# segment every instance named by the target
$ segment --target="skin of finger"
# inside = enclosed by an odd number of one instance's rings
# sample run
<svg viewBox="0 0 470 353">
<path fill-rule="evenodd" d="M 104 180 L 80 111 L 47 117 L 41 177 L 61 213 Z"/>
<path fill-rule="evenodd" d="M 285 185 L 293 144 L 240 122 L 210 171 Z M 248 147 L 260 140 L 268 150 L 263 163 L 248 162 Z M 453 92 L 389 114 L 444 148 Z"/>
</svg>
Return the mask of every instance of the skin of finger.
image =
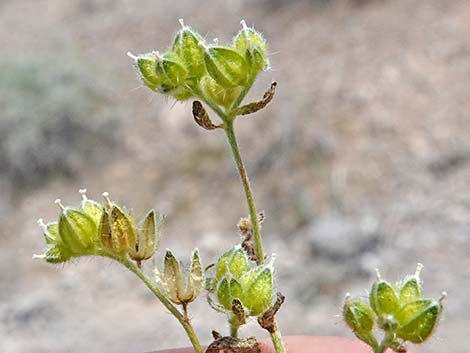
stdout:
<svg viewBox="0 0 470 353">
<path fill-rule="evenodd" d="M 320 336 L 316 337 L 304 336 L 291 336 L 285 338 L 285 342 L 288 353 L 367 353 L 371 353 L 370 347 L 358 340 L 338 337 Z M 152 353 L 193 353 L 192 348 L 184 348 L 180 349 L 172 349 Z M 261 341 L 262 349 L 262 353 L 274 353 L 271 343 L 266 340 Z"/>
</svg>

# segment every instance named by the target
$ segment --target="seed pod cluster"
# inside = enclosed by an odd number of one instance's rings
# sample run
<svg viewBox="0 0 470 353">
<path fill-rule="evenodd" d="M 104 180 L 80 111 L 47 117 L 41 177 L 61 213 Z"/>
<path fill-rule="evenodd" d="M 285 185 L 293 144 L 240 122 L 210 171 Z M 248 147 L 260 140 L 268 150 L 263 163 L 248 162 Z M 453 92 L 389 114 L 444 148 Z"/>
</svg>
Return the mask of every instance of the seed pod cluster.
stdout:
<svg viewBox="0 0 470 353">
<path fill-rule="evenodd" d="M 101 204 L 86 197 L 86 190 L 80 190 L 82 201 L 79 208 L 63 206 L 60 200 L 55 200 L 61 209 L 58 222 L 51 222 L 46 225 L 42 220 L 37 221 L 43 229 L 47 247 L 45 253 L 41 257 L 52 263 L 62 263 L 73 257 L 92 255 L 108 255 L 112 257 L 124 257 L 128 256 L 139 264 L 144 260 L 151 258 L 155 252 L 158 245 L 163 221 L 162 217 L 158 218 L 152 209 L 138 226 L 134 217 L 126 210 L 110 200 L 107 193 L 104 193 L 105 203 Z"/>
<path fill-rule="evenodd" d="M 246 23 L 242 21 L 242 27 L 230 45 L 220 45 L 216 40 L 214 44 L 207 44 L 202 36 L 193 29 L 180 20 L 181 28 L 177 33 L 169 50 L 162 54 L 157 51 L 138 55 L 128 54 L 135 61 L 135 65 L 143 84 L 152 90 L 160 93 L 172 96 L 178 100 L 184 100 L 195 97 L 203 99 L 224 107 L 230 106 L 242 91 L 250 87 L 260 72 L 267 69 L 269 65 L 266 48 L 266 43 L 261 34 L 254 29 L 247 27 Z"/>
<path fill-rule="evenodd" d="M 273 282 L 273 265 L 269 264 L 252 267 L 249 259 L 243 248 L 239 244 L 224 253 L 218 260 L 214 267 L 215 276 L 207 281 L 206 287 L 210 293 L 209 300 L 214 309 L 238 318 L 239 324 L 244 323 L 247 316 L 258 316 L 270 308 L 273 302 L 274 293 Z M 240 306 L 243 308 L 242 313 L 243 318 L 240 320 Z"/>
<path fill-rule="evenodd" d="M 398 352 L 403 349 L 403 343 L 410 342 L 417 344 L 424 342 L 431 336 L 440 319 L 443 308 L 442 304 L 445 294 L 438 300 L 423 297 L 421 291 L 421 283 L 419 275 L 423 265 L 418 264 L 416 273 L 407 277 L 397 285 L 393 285 L 381 278 L 379 273 L 370 291 L 368 304 L 360 300 L 353 300 L 347 295 L 343 309 L 343 319 L 357 337 L 371 346 L 375 351 L 379 345 L 373 333 L 374 328 L 377 327 L 383 331 L 388 339 L 387 346 Z"/>
</svg>

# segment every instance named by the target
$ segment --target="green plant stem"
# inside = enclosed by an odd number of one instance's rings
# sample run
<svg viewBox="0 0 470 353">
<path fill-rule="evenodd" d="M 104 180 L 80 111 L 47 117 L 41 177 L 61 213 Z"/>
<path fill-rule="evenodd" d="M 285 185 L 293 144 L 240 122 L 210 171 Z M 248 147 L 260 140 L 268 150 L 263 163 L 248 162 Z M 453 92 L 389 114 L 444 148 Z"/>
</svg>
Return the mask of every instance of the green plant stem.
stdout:
<svg viewBox="0 0 470 353">
<path fill-rule="evenodd" d="M 273 345 L 276 352 L 277 353 L 286 353 L 286 349 L 283 342 L 281 334 L 278 328 L 277 330 L 270 334 Z"/>
<path fill-rule="evenodd" d="M 235 325 L 231 323 L 230 324 L 230 336 L 236 338 L 238 337 L 238 332 L 239 326 Z"/>
<path fill-rule="evenodd" d="M 392 334 L 388 333 L 386 333 L 381 343 L 377 348 L 374 353 L 384 353 L 387 349 L 393 340 L 394 336 Z"/>
<path fill-rule="evenodd" d="M 132 262 L 126 258 L 112 255 L 113 254 L 104 253 L 101 255 L 109 257 L 119 262 L 136 275 L 141 279 L 150 290 L 157 298 L 170 312 L 180 322 L 187 334 L 191 342 L 196 353 L 203 353 L 203 350 L 195 332 L 190 322 L 166 297 L 160 290 L 145 274 L 145 273 Z"/>
<path fill-rule="evenodd" d="M 234 129 L 233 120 L 227 119 L 224 123 L 224 127 L 229 144 L 243 185 L 249 210 L 249 213 L 253 228 L 253 234 L 255 242 L 257 258 L 257 264 L 259 265 L 264 262 L 264 253 L 262 243 L 262 241 L 255 202 L 252 189 L 249 180 L 239 149 Z"/>
</svg>

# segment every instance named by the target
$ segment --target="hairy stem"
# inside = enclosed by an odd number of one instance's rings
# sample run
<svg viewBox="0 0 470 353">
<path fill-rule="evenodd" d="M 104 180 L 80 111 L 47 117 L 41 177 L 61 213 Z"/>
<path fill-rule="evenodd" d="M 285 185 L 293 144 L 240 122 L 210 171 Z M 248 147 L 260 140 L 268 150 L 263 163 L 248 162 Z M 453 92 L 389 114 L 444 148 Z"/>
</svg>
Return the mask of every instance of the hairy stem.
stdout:
<svg viewBox="0 0 470 353">
<path fill-rule="evenodd" d="M 264 253 L 257 212 L 253 193 L 245 166 L 242 159 L 239 148 L 234 128 L 234 124 L 235 116 L 232 116 L 232 112 L 236 110 L 246 95 L 253 82 L 252 80 L 247 88 L 239 95 L 228 111 L 224 114 L 218 110 L 214 110 L 224 122 L 224 128 L 231 150 L 244 190 L 249 210 L 249 213 L 253 228 L 253 236 L 255 241 L 257 265 L 261 265 L 264 261 Z M 275 322 L 276 330 L 270 334 L 276 353 L 286 353 L 286 351 L 281 334 Z M 230 324 L 230 332 L 232 337 L 236 337 L 238 333 L 238 326 Z"/>
<path fill-rule="evenodd" d="M 118 257 L 107 253 L 101 255 L 105 256 L 110 257 L 119 262 L 136 275 L 141 279 L 150 290 L 157 298 L 170 312 L 181 324 L 186 332 L 191 342 L 196 353 L 203 353 L 203 350 L 195 332 L 189 320 L 173 305 L 153 282 L 145 274 L 141 269 L 132 262 L 124 257 Z"/>
<path fill-rule="evenodd" d="M 262 244 L 262 240 L 260 232 L 260 228 L 258 220 L 255 202 L 252 189 L 249 180 L 241 155 L 239 149 L 234 129 L 233 120 L 228 120 L 225 120 L 224 127 L 229 144 L 242 182 L 249 210 L 249 213 L 253 228 L 253 233 L 256 247 L 257 261 L 258 266 L 264 262 L 264 253 Z"/>
</svg>

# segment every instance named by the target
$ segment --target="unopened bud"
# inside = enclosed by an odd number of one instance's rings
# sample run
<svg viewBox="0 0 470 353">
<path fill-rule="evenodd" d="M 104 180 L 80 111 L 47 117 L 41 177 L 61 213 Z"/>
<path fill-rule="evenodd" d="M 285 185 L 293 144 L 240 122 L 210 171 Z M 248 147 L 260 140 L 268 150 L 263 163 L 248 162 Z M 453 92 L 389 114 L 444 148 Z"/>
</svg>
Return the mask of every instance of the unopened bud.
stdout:
<svg viewBox="0 0 470 353">
<path fill-rule="evenodd" d="M 267 57 L 266 44 L 265 40 L 262 35 L 253 28 L 247 27 L 245 21 L 241 21 L 242 28 L 234 38 L 233 43 L 234 48 L 243 56 L 244 56 L 250 68 L 251 75 L 256 76 L 260 71 L 264 70 L 270 65 Z"/>
<path fill-rule="evenodd" d="M 376 282 L 372 286 L 369 298 L 371 307 L 377 315 L 390 314 L 395 314 L 398 309 L 400 305 L 398 296 L 395 290 L 392 285 L 387 282 L 383 280 L 379 277 Z"/>
<path fill-rule="evenodd" d="M 261 265 L 244 274 L 240 279 L 240 283 L 243 291 L 243 297 L 242 302 L 249 311 L 251 315 L 255 316 L 261 314 L 271 306 L 272 300 L 274 295 L 273 288 L 273 270 L 271 265 Z"/>
<path fill-rule="evenodd" d="M 180 63 L 178 58 L 173 53 L 168 53 L 161 55 L 157 52 L 153 52 L 136 56 L 130 54 L 129 56 L 135 60 L 137 69 L 144 84 L 151 89 L 158 92 L 171 95 L 177 99 L 182 100 L 188 99 L 191 95 L 191 93 L 185 86 L 188 73 L 184 66 Z"/>
<path fill-rule="evenodd" d="M 205 48 L 204 55 L 204 60 L 207 72 L 219 85 L 225 88 L 232 88 L 238 86 L 243 86 L 247 80 L 249 68 L 245 59 L 235 50 L 227 47 L 217 46 L 214 46 Z"/>
<path fill-rule="evenodd" d="M 149 88 L 155 91 L 157 90 L 162 81 L 162 77 L 159 77 L 156 72 L 156 62 L 157 58 L 155 54 L 153 53 L 139 54 L 141 55 L 136 56 L 128 52 L 128 56 L 135 60 L 135 64 L 138 71 L 140 77 L 145 85 Z"/>
<path fill-rule="evenodd" d="M 414 343 L 421 343 L 431 336 L 439 320 L 442 310 L 442 306 L 440 302 L 430 299 L 420 299 L 408 303 L 402 308 L 397 315 L 397 318 L 400 326 L 396 333 L 398 337 L 406 341 L 410 341 Z"/>
<path fill-rule="evenodd" d="M 237 279 L 241 277 L 245 272 L 249 271 L 250 267 L 249 261 L 247 256 L 243 249 L 239 245 L 230 249 L 221 256 L 218 261 L 216 265 L 216 279 L 219 280 L 229 271 L 231 276 Z"/>
<path fill-rule="evenodd" d="M 181 19 L 180 21 L 182 28 L 177 33 L 172 46 L 172 51 L 178 58 L 185 67 L 188 73 L 188 79 L 191 80 L 200 78 L 205 74 L 204 55 L 204 49 L 198 44 L 204 40 L 204 39 L 190 27 L 185 25 Z"/>
<path fill-rule="evenodd" d="M 420 272 L 423 267 L 421 264 L 418 264 L 417 269 L 415 274 L 406 278 L 403 282 L 400 288 L 400 303 L 402 306 L 411 301 L 419 299 L 421 296 L 421 285 L 419 276 Z"/>
<path fill-rule="evenodd" d="M 351 300 L 347 294 L 343 309 L 343 319 L 357 337 L 374 348 L 378 346 L 377 340 L 375 338 L 372 333 L 375 324 L 376 316 L 371 308 L 363 302 L 359 300 Z"/>
<path fill-rule="evenodd" d="M 75 256 L 87 255 L 92 253 L 97 244 L 99 244 L 98 237 L 98 226 L 89 215 L 81 210 L 67 207 L 61 213 L 58 226 L 60 237 L 63 243 L 64 247 L 68 250 Z"/>
</svg>

